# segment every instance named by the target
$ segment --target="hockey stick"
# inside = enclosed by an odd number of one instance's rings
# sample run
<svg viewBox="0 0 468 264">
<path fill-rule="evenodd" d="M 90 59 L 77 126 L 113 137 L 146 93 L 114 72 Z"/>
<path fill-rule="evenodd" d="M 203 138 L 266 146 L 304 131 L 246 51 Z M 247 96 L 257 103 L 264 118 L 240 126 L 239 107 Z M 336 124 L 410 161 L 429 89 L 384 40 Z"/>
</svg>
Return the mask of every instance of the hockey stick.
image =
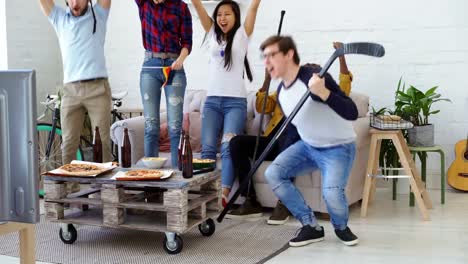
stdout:
<svg viewBox="0 0 468 264">
<path fill-rule="evenodd" d="M 266 88 L 262 108 L 262 110 L 260 114 L 260 119 L 258 131 L 256 138 L 255 144 L 253 157 L 252 159 L 252 163 L 254 163 L 256 159 L 257 155 L 260 137 L 262 133 L 262 129 L 263 123 L 266 107 L 266 105 L 269 93 L 269 84 Z M 277 35 L 280 35 L 281 33 L 282 26 L 284 17 L 286 11 L 282 9 L 281 14 L 280 21 Z M 249 197 L 250 193 L 250 187 L 248 189 L 247 197 Z M 250 185 L 250 181 L 249 184 Z"/>
<path fill-rule="evenodd" d="M 303 105 L 310 96 L 310 91 L 306 91 L 298 103 L 282 125 L 259 158 L 254 164 L 249 173 L 240 184 L 239 187 L 217 219 L 218 222 L 221 222 L 226 214 L 240 194 L 247 186 L 250 180 L 271 150 L 273 146 L 284 131 L 287 126 L 289 125 Z M 336 49 L 329 59 L 322 68 L 318 75 L 322 78 L 336 59 L 340 56 L 351 54 L 358 54 L 376 57 L 383 57 L 385 53 L 385 50 L 383 46 L 379 44 L 366 42 L 358 42 L 354 43 L 348 43 L 343 45 L 343 47 Z"/>
</svg>

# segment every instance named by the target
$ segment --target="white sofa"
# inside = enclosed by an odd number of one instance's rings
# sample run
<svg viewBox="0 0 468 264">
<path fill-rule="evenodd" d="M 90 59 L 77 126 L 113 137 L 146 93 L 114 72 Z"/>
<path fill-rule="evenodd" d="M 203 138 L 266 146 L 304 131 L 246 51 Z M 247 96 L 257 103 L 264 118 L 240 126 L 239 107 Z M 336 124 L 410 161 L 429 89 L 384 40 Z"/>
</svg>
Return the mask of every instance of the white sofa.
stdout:
<svg viewBox="0 0 468 264">
<path fill-rule="evenodd" d="M 353 92 L 350 96 L 356 104 L 359 112 L 359 116 L 357 120 L 353 122 L 353 126 L 357 135 L 356 144 L 356 155 L 352 171 L 347 185 L 346 192 L 349 205 L 361 200 L 366 171 L 370 143 L 368 110 L 369 98 L 365 95 Z M 121 145 L 123 133 L 123 128 L 127 127 L 129 130 L 130 140 L 132 147 L 132 161 L 135 162 L 144 156 L 143 146 L 144 130 L 144 118 L 142 116 L 128 119 L 114 123 L 111 128 L 111 137 L 115 144 Z M 319 171 L 315 171 L 309 175 L 297 177 L 296 184 L 302 193 L 305 199 L 314 211 L 326 213 L 327 210 L 321 194 L 321 179 Z M 191 139 L 199 140 L 201 131 L 200 130 L 201 114 L 206 95 L 206 91 L 202 90 L 187 90 L 184 101 L 184 113 L 190 113 L 190 129 Z M 265 207 L 275 207 L 277 199 L 270 188 L 264 177 L 264 172 L 271 162 L 266 161 L 259 168 L 254 177 L 255 186 L 259 202 Z M 248 118 L 246 126 L 246 130 L 247 134 L 256 135 L 260 121 L 260 116 L 255 110 L 255 91 L 248 92 Z M 161 122 L 166 121 L 166 114 L 164 111 L 161 115 Z M 267 115 L 264 121 L 264 125 L 268 122 L 269 118 Z"/>
</svg>

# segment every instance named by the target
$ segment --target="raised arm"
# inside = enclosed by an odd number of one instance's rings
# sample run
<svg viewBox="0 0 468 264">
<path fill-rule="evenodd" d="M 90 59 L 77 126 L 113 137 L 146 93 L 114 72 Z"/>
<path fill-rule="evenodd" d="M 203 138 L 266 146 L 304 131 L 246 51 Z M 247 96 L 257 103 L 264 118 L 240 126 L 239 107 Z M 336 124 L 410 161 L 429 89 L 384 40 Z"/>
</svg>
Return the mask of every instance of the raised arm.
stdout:
<svg viewBox="0 0 468 264">
<path fill-rule="evenodd" d="M 98 0 L 97 2 L 99 5 L 105 9 L 110 9 L 111 5 L 111 0 Z"/>
<path fill-rule="evenodd" d="M 245 19 L 244 25 L 247 36 L 249 36 L 250 37 L 253 32 L 256 19 L 256 17 L 259 5 L 261 0 L 252 0 Z"/>
<path fill-rule="evenodd" d="M 343 91 L 348 97 L 351 91 L 351 84 L 353 76 L 352 75 L 347 66 L 346 60 L 344 55 L 339 57 L 340 70 L 339 81 L 339 85 L 342 91 Z M 333 42 L 333 46 L 335 49 L 339 48 L 343 46 L 343 43 L 339 42 Z"/>
<path fill-rule="evenodd" d="M 210 17 L 206 11 L 206 10 L 201 2 L 201 0 L 192 0 L 192 3 L 198 15 L 200 21 L 205 31 L 205 32 L 209 32 L 213 24 L 213 20 Z"/>
<path fill-rule="evenodd" d="M 40 5 L 43 12 L 46 16 L 50 16 L 49 15 L 53 9 L 55 5 L 54 1 L 52 0 L 39 0 Z"/>
<path fill-rule="evenodd" d="M 345 56 L 343 55 L 341 56 L 339 56 L 340 69 L 340 73 L 343 74 L 349 74 L 349 71 L 346 62 Z M 336 49 L 341 48 L 343 45 L 343 43 L 339 42 L 333 42 L 333 47 Z"/>
</svg>

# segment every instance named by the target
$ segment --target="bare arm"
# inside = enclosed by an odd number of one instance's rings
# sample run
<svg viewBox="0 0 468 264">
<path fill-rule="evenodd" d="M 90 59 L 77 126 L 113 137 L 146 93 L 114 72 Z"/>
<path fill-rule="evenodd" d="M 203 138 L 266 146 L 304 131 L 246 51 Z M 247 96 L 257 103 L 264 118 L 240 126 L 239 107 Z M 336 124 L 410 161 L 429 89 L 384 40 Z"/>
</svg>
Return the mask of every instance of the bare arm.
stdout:
<svg viewBox="0 0 468 264">
<path fill-rule="evenodd" d="M 261 0 L 252 0 L 251 4 L 248 10 L 247 15 L 245 19 L 244 25 L 247 36 L 249 36 L 250 37 L 253 32 L 256 19 L 256 17 L 259 5 Z"/>
<path fill-rule="evenodd" d="M 351 89 L 352 75 L 347 66 L 346 60 L 344 55 L 339 57 L 340 70 L 339 81 L 339 85 L 342 91 L 348 96 L 350 95 Z M 333 47 L 336 49 L 341 47 L 344 45 L 340 42 L 333 42 Z"/>
<path fill-rule="evenodd" d="M 97 2 L 99 5 L 105 9 L 110 9 L 111 5 L 111 0 L 98 0 Z"/>
<path fill-rule="evenodd" d="M 340 72 L 342 74 L 349 74 L 349 70 L 347 66 L 346 60 L 344 55 L 340 56 L 339 55 Z M 339 48 L 343 46 L 343 43 L 339 42 L 333 42 L 333 45 L 335 49 Z"/>
<path fill-rule="evenodd" d="M 192 0 L 192 3 L 198 15 L 205 32 L 209 32 L 213 24 L 213 20 L 210 17 L 206 11 L 206 10 L 200 0 Z"/>
<path fill-rule="evenodd" d="M 54 1 L 52 0 L 39 0 L 40 5 L 43 12 L 46 16 L 49 16 L 55 5 Z"/>
</svg>

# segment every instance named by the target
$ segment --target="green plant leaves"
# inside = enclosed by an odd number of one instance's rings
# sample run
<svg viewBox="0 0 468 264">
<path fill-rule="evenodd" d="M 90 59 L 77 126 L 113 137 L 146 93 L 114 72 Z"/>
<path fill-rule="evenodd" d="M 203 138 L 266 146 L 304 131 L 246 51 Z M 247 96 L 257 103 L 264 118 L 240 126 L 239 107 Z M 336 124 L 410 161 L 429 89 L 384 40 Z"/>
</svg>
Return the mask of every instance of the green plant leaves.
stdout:
<svg viewBox="0 0 468 264">
<path fill-rule="evenodd" d="M 425 92 L 423 92 L 412 85 L 405 91 L 405 83 L 401 88 L 402 78 L 399 80 L 395 97 L 395 102 L 396 110 L 400 111 L 400 116 L 407 119 L 417 126 L 428 125 L 428 117 L 439 112 L 439 110 L 431 111 L 432 104 L 436 102 L 443 101 L 451 101 L 445 98 L 441 98 L 440 94 L 436 92 L 438 86 L 435 86 L 429 89 Z"/>
</svg>

